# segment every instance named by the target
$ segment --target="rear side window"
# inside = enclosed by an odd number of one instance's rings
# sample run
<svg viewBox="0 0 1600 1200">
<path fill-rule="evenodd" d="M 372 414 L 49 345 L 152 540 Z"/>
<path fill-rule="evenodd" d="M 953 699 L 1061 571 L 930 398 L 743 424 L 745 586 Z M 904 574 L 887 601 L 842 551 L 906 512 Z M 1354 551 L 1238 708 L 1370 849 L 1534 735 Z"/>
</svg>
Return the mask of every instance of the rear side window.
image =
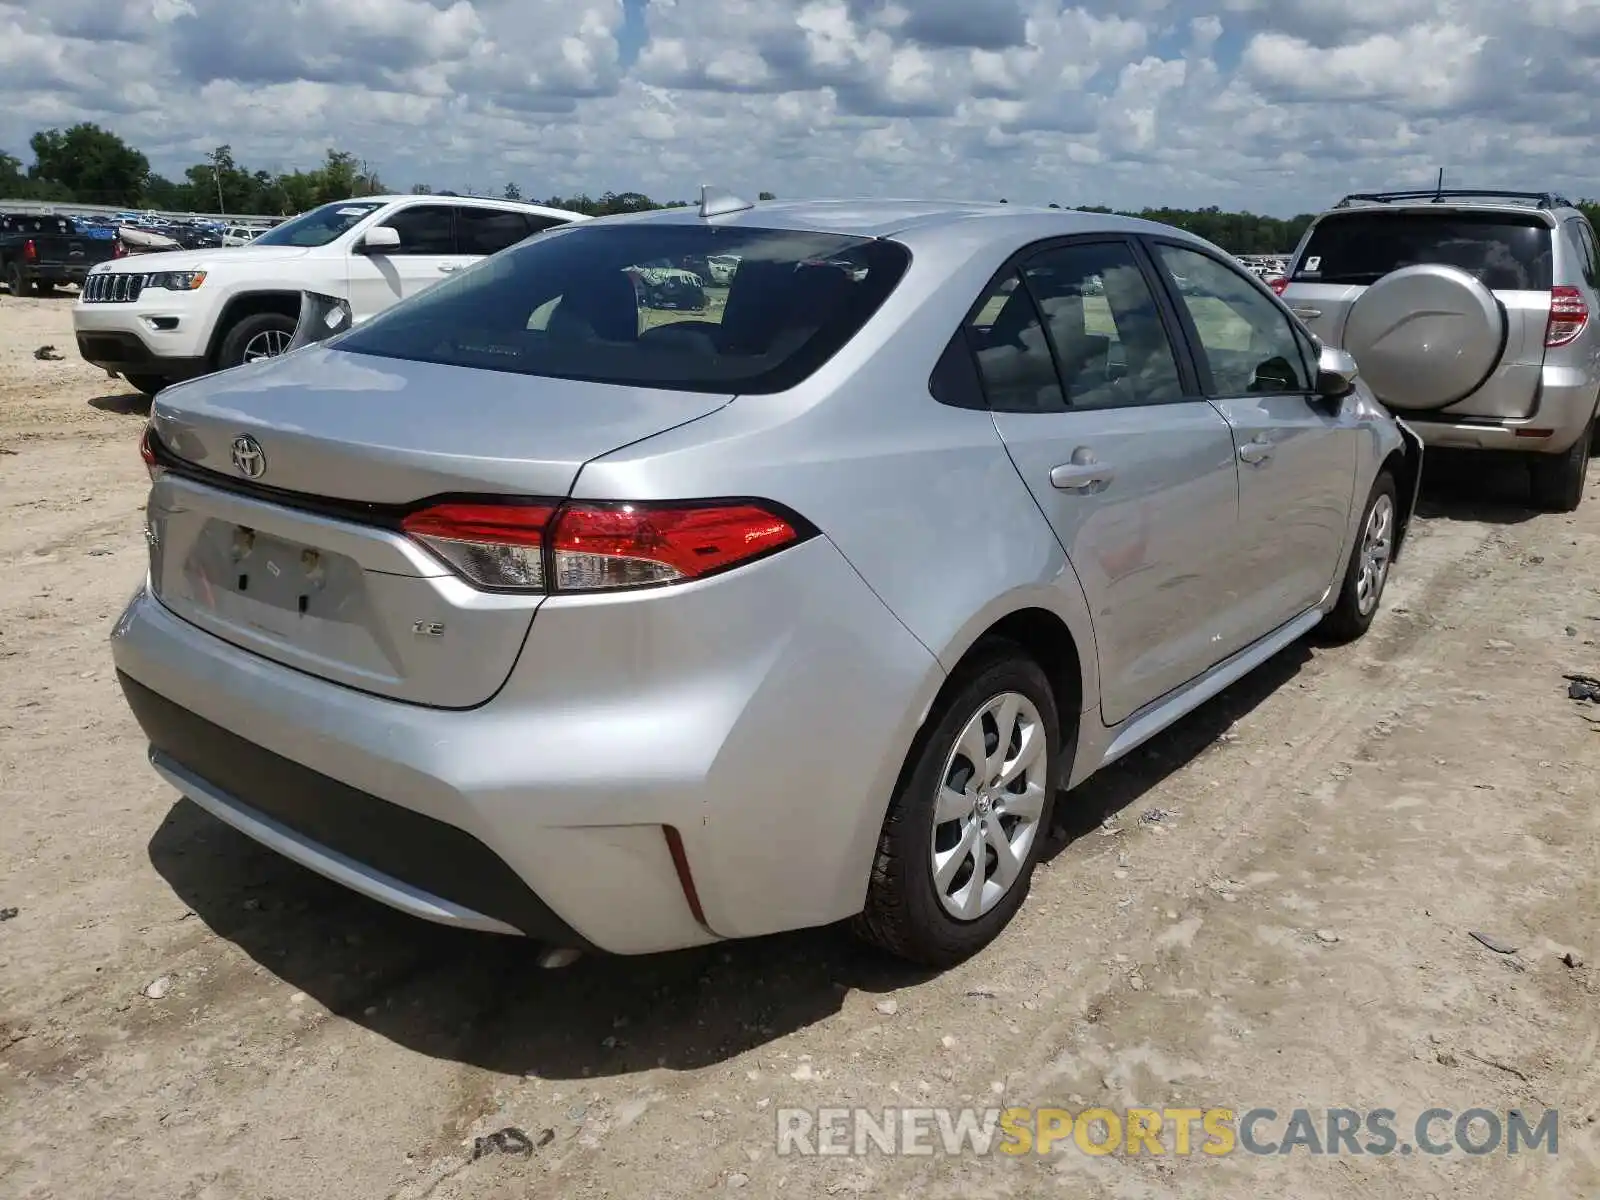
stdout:
<svg viewBox="0 0 1600 1200">
<path fill-rule="evenodd" d="M 514 247 L 387 310 L 338 341 L 339 350 L 482 369 L 632 386 L 711 392 L 768 393 L 789 389 L 816 370 L 852 339 L 902 279 L 910 254 L 895 242 L 807 232 L 647 222 L 594 227 L 586 222 Z M 715 256 L 728 265 L 713 273 L 706 263 Z"/>
<path fill-rule="evenodd" d="M 1600 247 L 1597 247 L 1593 230 L 1583 218 L 1573 218 L 1568 223 L 1579 258 L 1580 266 L 1585 280 L 1591 286 L 1600 286 Z"/>
<path fill-rule="evenodd" d="M 1369 284 L 1400 268 L 1422 264 L 1442 264 L 1460 268 L 1492 290 L 1548 290 L 1552 284 L 1551 229 L 1534 215 L 1452 212 L 1360 212 L 1326 215 L 1313 230 L 1291 280 L 1298 282 Z"/>
</svg>

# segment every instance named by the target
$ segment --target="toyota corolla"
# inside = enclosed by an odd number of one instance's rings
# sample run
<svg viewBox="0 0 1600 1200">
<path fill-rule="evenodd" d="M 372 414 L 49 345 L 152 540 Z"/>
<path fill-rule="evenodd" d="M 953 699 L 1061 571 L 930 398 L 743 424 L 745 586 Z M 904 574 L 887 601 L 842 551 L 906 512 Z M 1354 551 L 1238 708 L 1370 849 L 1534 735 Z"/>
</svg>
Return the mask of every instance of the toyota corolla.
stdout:
<svg viewBox="0 0 1600 1200">
<path fill-rule="evenodd" d="M 892 953 L 930 964 L 956 963 L 993 939 L 1023 903 L 1053 815 L 1075 786 L 1306 633 L 1353 639 L 1371 624 L 1411 514 L 1422 453 L 1415 437 L 1374 403 L 1344 352 L 1324 350 L 1269 290 L 1218 248 L 1173 228 L 1101 214 L 917 202 L 746 203 L 708 191 L 700 206 L 581 224 L 539 235 L 356 327 L 281 357 L 167 389 L 156 399 L 142 448 L 150 474 L 148 575 L 111 635 L 119 678 L 162 777 L 213 815 L 302 865 L 420 918 L 577 949 L 639 954 L 844 920 Z M 628 270 L 646 261 L 719 261 L 703 312 L 651 310 Z"/>
</svg>

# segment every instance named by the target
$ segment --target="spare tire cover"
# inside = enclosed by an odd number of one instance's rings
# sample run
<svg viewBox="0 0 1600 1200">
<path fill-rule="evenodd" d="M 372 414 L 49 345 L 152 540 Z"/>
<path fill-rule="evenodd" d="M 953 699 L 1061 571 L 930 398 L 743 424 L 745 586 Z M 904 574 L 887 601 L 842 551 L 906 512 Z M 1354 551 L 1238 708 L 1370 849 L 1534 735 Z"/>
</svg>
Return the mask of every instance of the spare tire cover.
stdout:
<svg viewBox="0 0 1600 1200">
<path fill-rule="evenodd" d="M 1396 408 L 1419 410 L 1441 409 L 1459 402 L 1479 389 L 1498 365 L 1504 351 L 1507 332 L 1506 314 L 1496 297 L 1474 277 L 1452 266 L 1424 264 L 1402 268 L 1379 279 L 1352 305 L 1342 341 L 1357 363 L 1362 377 L 1380 400 Z"/>
</svg>

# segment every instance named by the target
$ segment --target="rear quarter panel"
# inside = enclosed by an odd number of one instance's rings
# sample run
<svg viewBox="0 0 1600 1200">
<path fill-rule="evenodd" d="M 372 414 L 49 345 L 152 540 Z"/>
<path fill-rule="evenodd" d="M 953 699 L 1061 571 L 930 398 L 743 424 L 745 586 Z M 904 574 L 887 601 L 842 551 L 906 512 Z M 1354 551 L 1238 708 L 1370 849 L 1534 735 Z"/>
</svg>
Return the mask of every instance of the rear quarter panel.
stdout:
<svg viewBox="0 0 1600 1200">
<path fill-rule="evenodd" d="M 988 413 L 939 405 L 928 392 L 928 380 L 936 359 L 1005 254 L 986 233 L 964 241 L 945 230 L 938 249 L 917 253 L 901 285 L 856 339 L 798 389 L 782 395 L 741 397 L 717 413 L 599 458 L 584 467 L 573 489 L 574 498 L 650 500 L 722 496 L 760 497 L 784 503 L 814 523 L 886 609 L 930 655 L 922 684 L 905 690 L 889 734 L 872 762 L 861 764 L 859 792 L 843 806 L 860 814 L 839 854 L 850 864 L 841 875 L 842 903 L 851 912 L 864 896 L 878 829 L 910 748 L 946 675 L 991 625 L 1014 611 L 1039 607 L 1061 619 L 1076 643 L 1082 670 L 1073 704 L 1094 710 L 1098 704 L 1095 646 L 1086 601 L 1064 553 L 1010 460 Z M 797 812 L 770 834 L 812 844 L 826 833 Z"/>
</svg>

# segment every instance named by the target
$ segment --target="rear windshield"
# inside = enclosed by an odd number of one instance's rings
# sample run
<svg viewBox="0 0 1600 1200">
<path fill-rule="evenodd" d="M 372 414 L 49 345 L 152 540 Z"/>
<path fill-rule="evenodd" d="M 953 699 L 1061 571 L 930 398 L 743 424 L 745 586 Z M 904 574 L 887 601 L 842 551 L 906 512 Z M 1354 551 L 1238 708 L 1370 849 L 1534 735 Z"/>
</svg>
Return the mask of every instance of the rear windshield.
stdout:
<svg viewBox="0 0 1600 1200">
<path fill-rule="evenodd" d="M 1536 217 L 1511 214 L 1362 212 L 1327 216 L 1317 224 L 1292 277 L 1294 281 L 1364 284 L 1373 282 L 1392 271 L 1416 264 L 1442 264 L 1461 268 L 1492 290 L 1549 290 L 1552 279 L 1550 228 Z"/>
<path fill-rule="evenodd" d="M 636 224 L 585 223 L 538 236 L 488 259 L 367 322 L 337 342 L 340 350 L 409 360 L 613 384 L 709 392 L 771 393 L 793 387 L 839 351 L 877 310 L 904 274 L 910 253 L 894 242 L 816 233 L 644 222 Z"/>
</svg>

